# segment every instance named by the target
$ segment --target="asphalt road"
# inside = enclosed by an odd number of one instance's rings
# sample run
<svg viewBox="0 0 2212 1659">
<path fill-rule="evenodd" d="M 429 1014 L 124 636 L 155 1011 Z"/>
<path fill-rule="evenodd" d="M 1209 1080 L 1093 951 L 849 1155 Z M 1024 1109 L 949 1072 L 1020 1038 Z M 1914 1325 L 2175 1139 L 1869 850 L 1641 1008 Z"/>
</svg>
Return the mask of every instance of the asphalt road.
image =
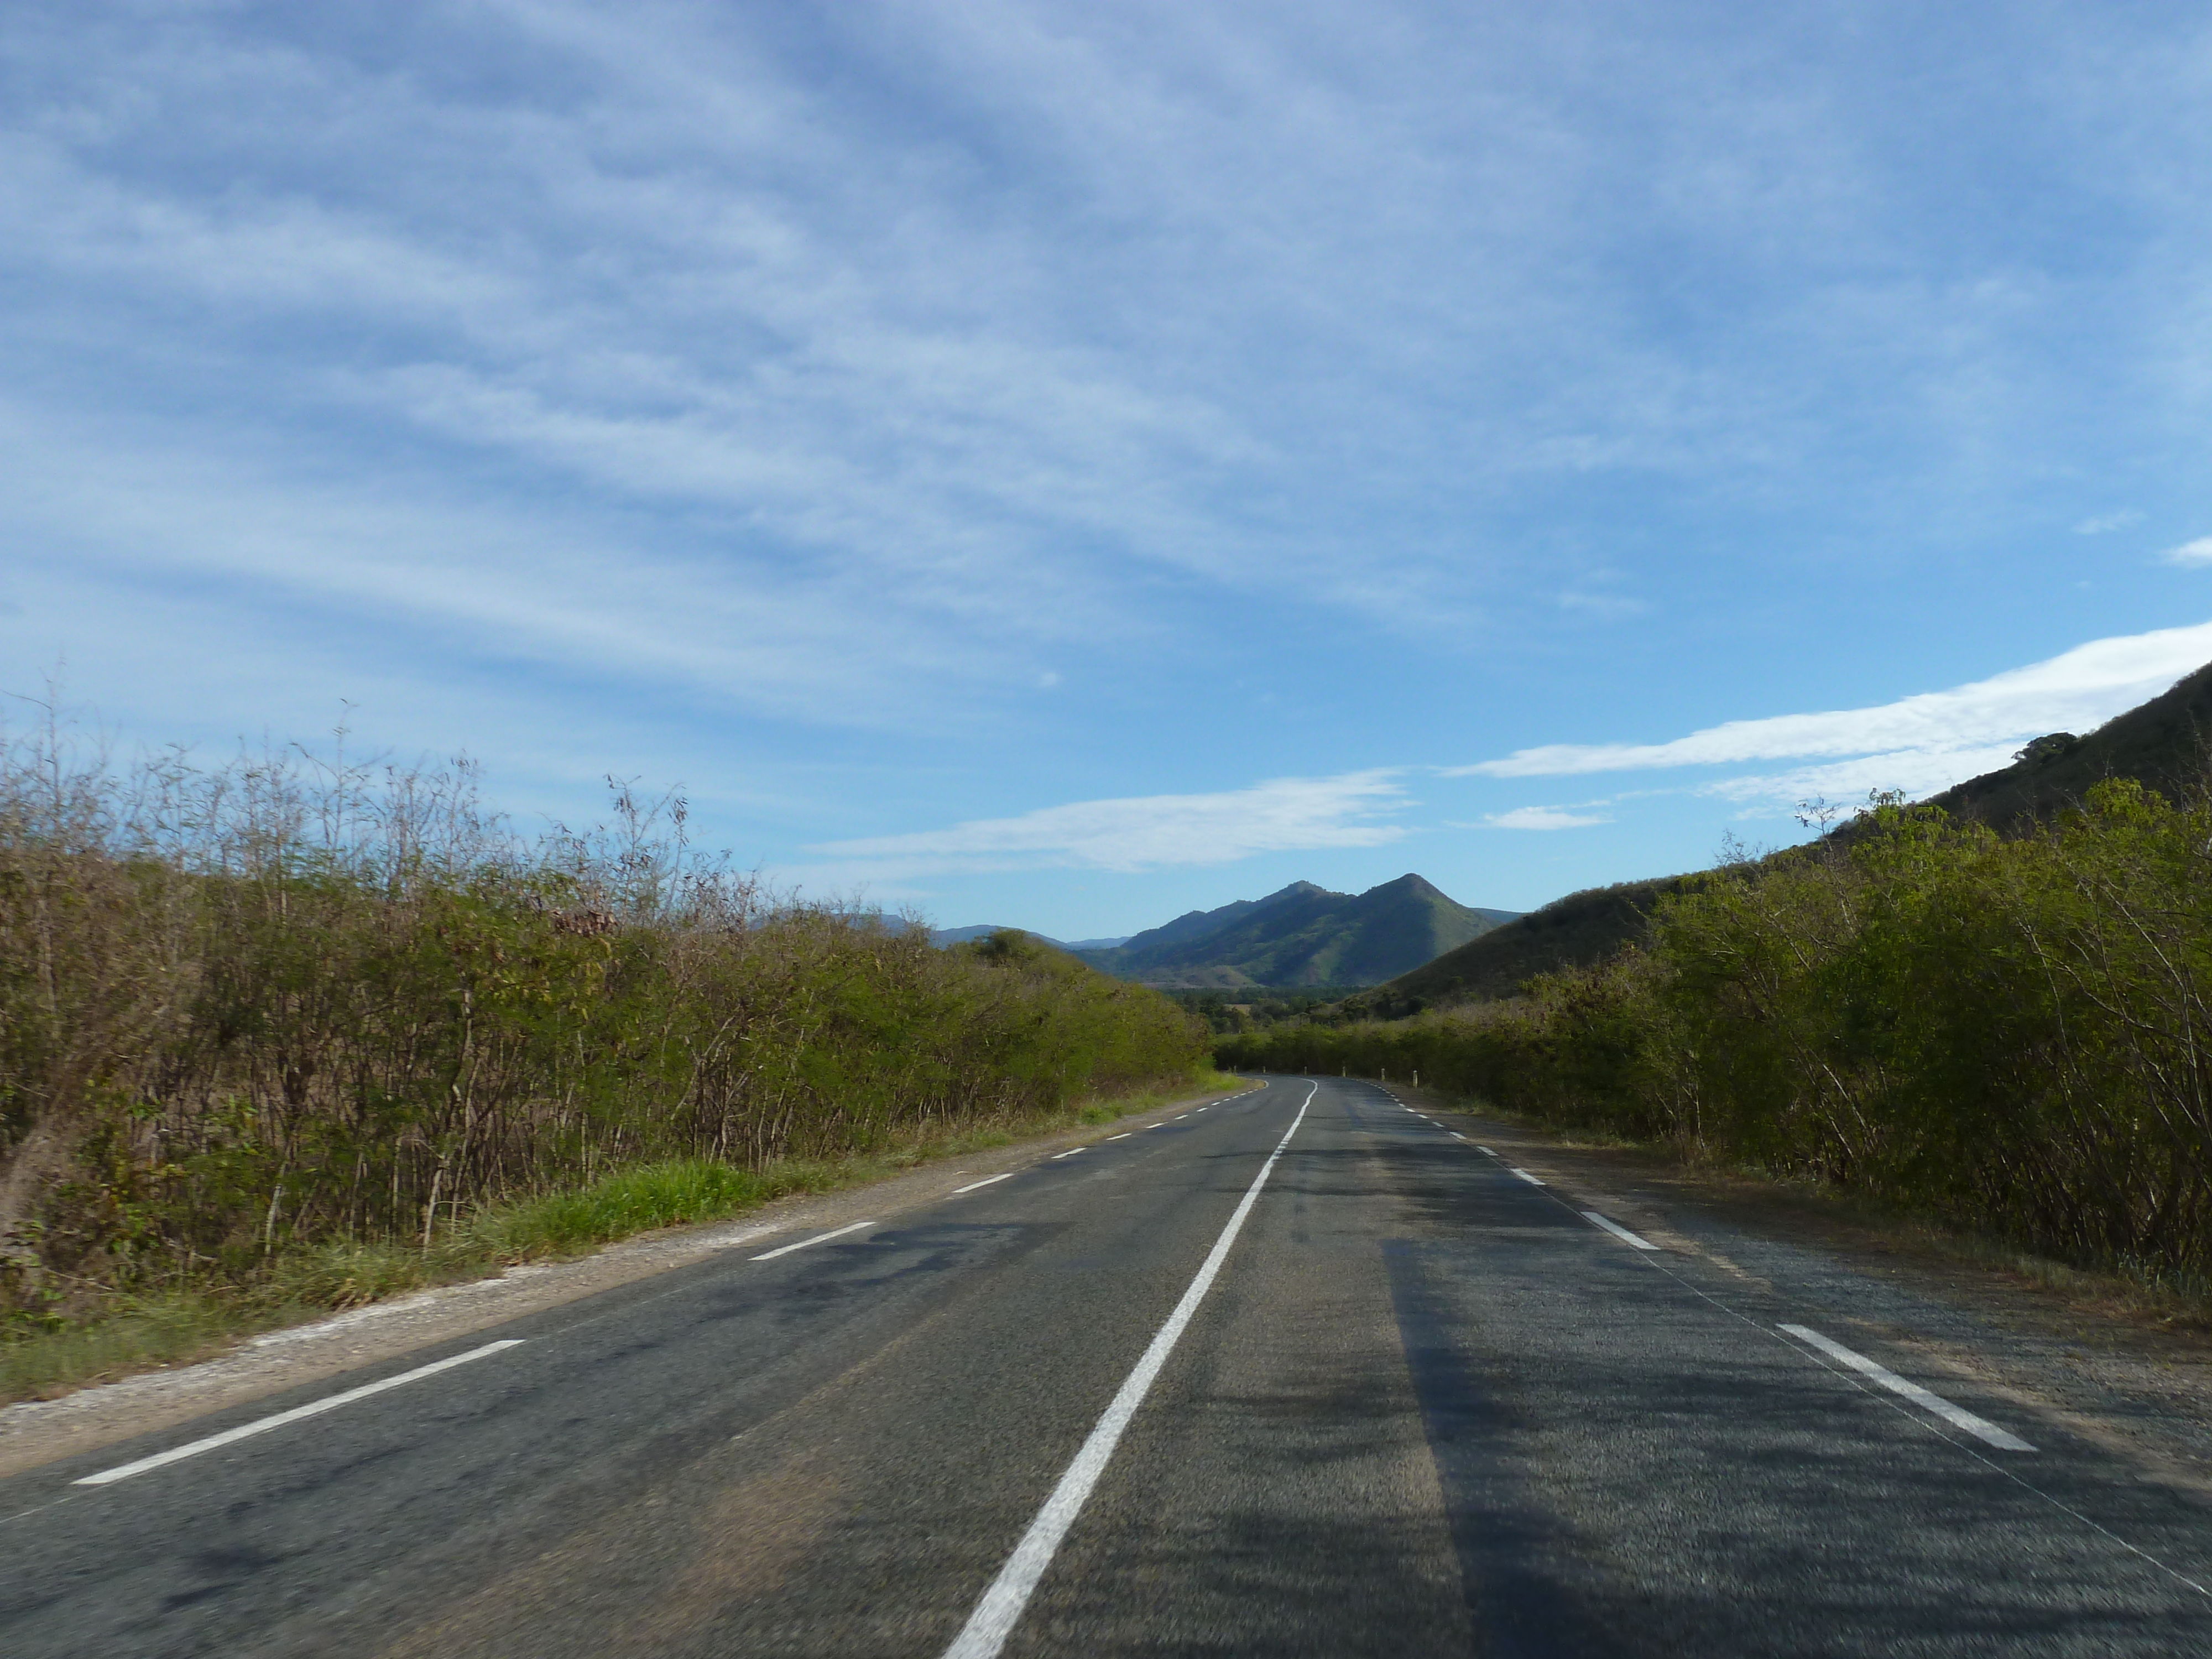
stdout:
<svg viewBox="0 0 2212 1659">
<path fill-rule="evenodd" d="M 936 1203 L 786 1252 L 778 1238 L 377 1368 L 0 1482 L 0 1653 L 48 1655 L 1251 1655 L 2212 1654 L 2212 1510 L 2199 1496 L 2147 1482 L 2066 1428 L 1854 1334 L 1851 1322 L 1885 1292 L 1830 1263 L 1752 1277 L 1607 1231 L 1560 1184 L 1537 1185 L 1482 1150 L 1480 1122 L 1421 1116 L 1374 1085 L 1277 1079 L 1258 1091 L 1093 1145 Z M 405 1377 L 215 1447 L 86 1485 L 236 1428 Z M 1856 1362 L 1929 1391 L 1910 1397 Z"/>
</svg>

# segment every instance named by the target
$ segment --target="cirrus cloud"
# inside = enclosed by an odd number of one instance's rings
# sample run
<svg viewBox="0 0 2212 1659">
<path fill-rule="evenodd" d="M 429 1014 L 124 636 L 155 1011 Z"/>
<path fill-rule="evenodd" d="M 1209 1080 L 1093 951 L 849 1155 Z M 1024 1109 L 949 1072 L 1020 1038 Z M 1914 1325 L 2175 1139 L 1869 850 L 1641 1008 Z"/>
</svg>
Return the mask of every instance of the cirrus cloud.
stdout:
<svg viewBox="0 0 2212 1659">
<path fill-rule="evenodd" d="M 1544 806 L 1525 806 L 1488 817 L 1483 822 L 1483 827 L 1521 830 L 1554 830 L 1592 826 L 1613 822 L 1606 816 L 1580 813 Z"/>
<path fill-rule="evenodd" d="M 1282 778 L 1228 792 L 1093 800 L 1040 809 L 1015 817 L 971 821 L 940 830 L 824 842 L 808 849 L 842 861 L 841 875 L 896 877 L 933 872 L 1049 867 L 1090 867 L 1120 872 L 1224 864 L 1262 853 L 1380 846 L 1404 836 L 1405 828 L 1381 818 L 1408 805 L 1395 769 L 1377 769 L 1323 778 Z"/>
<path fill-rule="evenodd" d="M 1523 750 L 1504 757 L 1449 769 L 1449 775 L 1553 776 L 1825 757 L 1880 756 L 1887 760 L 1975 750 L 2059 729 L 2089 729 L 2164 690 L 2173 681 L 2212 659 L 2212 623 L 2089 642 L 2044 661 L 1959 687 L 1861 708 L 1731 721 L 1660 744 L 1556 744 Z"/>
</svg>

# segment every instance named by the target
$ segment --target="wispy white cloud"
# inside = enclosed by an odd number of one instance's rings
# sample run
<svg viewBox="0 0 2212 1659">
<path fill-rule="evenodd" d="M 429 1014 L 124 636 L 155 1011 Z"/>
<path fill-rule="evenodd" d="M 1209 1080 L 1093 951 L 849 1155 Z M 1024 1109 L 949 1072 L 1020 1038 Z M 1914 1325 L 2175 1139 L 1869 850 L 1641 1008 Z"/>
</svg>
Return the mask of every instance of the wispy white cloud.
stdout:
<svg viewBox="0 0 2212 1659">
<path fill-rule="evenodd" d="M 1604 622 L 1620 621 L 1644 614 L 1650 608 L 1645 602 L 1632 596 L 1614 592 L 1577 589 L 1566 591 L 1559 595 L 1558 603 L 1562 611 Z"/>
<path fill-rule="evenodd" d="M 1917 799 L 2011 764 L 2018 750 L 2016 740 L 1995 744 L 1894 751 L 1784 772 L 1731 777 L 1701 785 L 1698 793 L 1747 803 L 1777 803 L 1786 805 L 1820 799 L 1847 805 L 1863 801 L 1872 791 L 1898 791 Z"/>
<path fill-rule="evenodd" d="M 1509 777 L 1566 775 L 1828 756 L 1954 752 L 2057 730 L 2091 728 L 2160 690 L 2212 659 L 2212 623 L 2088 642 L 2057 657 L 1960 687 L 1869 708 L 1733 721 L 1660 744 L 1557 744 L 1524 750 L 1503 758 L 1451 769 L 1455 775 Z"/>
<path fill-rule="evenodd" d="M 2162 556 L 2166 562 L 2184 567 L 2196 567 L 2212 564 L 2212 537 L 2204 537 L 2194 539 L 2169 550 Z"/>
<path fill-rule="evenodd" d="M 1527 806 L 1490 816 L 1482 821 L 1485 828 L 1525 830 L 1556 830 L 1592 826 L 1613 822 L 1608 817 L 1541 806 Z"/>
<path fill-rule="evenodd" d="M 825 842 L 808 849 L 832 860 L 838 878 L 848 882 L 874 876 L 896 878 L 930 871 L 1086 866 L 1119 872 L 1224 864 L 1261 853 L 1376 847 L 1403 837 L 1405 827 L 1381 819 L 1408 805 L 1395 771 L 1386 768 L 1324 778 L 1285 778 L 1230 792 L 1077 802 L 1006 818 L 973 821 L 941 830 Z"/>
<path fill-rule="evenodd" d="M 132 432 L 38 418 L 0 393 L 0 483 L 26 550 L 18 562 L 56 566 L 54 611 L 66 614 L 68 586 L 90 595 L 89 571 L 139 582 L 235 585 L 259 607 L 274 600 L 326 618 L 323 638 L 365 624 L 438 654 L 488 654 L 601 682 L 647 682 L 821 723 L 904 723 L 915 717 L 892 690 L 912 677 L 930 680 L 933 711 L 956 707 L 988 679 L 1028 678 L 1020 664 L 961 651 L 941 611 L 936 629 L 915 625 L 931 613 L 919 593 L 902 615 L 872 604 L 890 578 L 823 571 L 800 575 L 769 560 L 642 544 L 633 530 L 599 514 L 493 508 L 436 490 L 386 491 L 373 481 L 288 478 L 246 459 L 166 445 L 142 449 Z M 108 629 L 103 609 L 80 597 L 77 625 L 58 638 L 64 649 Z"/>
<path fill-rule="evenodd" d="M 0 135 L 0 227 L 25 339 L 99 339 L 132 408 L 169 376 L 194 428 L 255 444 L 278 430 L 369 419 L 383 442 L 436 449 L 477 488 L 501 476 L 523 496 L 568 489 L 647 514 L 710 515 L 731 540 L 784 560 L 793 597 L 850 615 L 853 576 L 886 629 L 959 628 L 982 649 L 1029 642 L 1063 615 L 1139 629 L 1161 570 L 1417 630 L 1475 617 L 1514 559 L 1474 526 L 1518 486 L 1597 474 L 1774 477 L 1823 449 L 1802 389 L 1896 376 L 1905 402 L 1977 428 L 1989 416 L 1968 395 L 2001 382 L 1992 331 L 2057 312 L 2031 283 L 1879 282 L 1835 249 L 1881 245 L 1867 204 L 1887 198 L 1824 54 L 1717 50 L 1700 30 L 1644 21 L 1600 29 L 1399 12 L 1389 27 L 1229 6 L 858 5 L 808 23 L 645 0 L 617 20 L 587 4 L 531 2 L 410 14 L 367 36 L 227 8 L 186 9 L 143 32 L 51 21 L 0 46 L 26 98 Z M 1771 272 L 1723 330 L 1655 329 L 1641 273 L 1662 258 Z M 1555 609 L 1583 622 L 1620 619 L 1637 602 L 1600 586 L 1571 586 Z M 1585 73 L 1624 100 L 1618 125 L 1592 114 Z M 240 387 L 237 407 L 211 409 L 200 384 Z M 719 585 L 750 603 L 744 562 Z M 50 376 L 90 396 L 96 376 Z"/>
<path fill-rule="evenodd" d="M 2139 510 L 2130 508 L 2093 516 L 2084 519 L 2074 526 L 2075 533 L 2084 536 L 2096 536 L 2112 533 L 2130 527 L 2142 521 L 2145 515 Z"/>
</svg>

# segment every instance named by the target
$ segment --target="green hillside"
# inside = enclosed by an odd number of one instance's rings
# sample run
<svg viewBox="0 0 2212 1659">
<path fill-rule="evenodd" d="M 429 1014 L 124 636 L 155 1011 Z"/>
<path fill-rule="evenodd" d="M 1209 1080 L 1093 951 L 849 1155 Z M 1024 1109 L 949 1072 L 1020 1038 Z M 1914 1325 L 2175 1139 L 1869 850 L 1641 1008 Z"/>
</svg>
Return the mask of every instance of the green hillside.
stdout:
<svg viewBox="0 0 2212 1659">
<path fill-rule="evenodd" d="M 1401 974 L 1510 920 L 1513 913 L 1461 906 L 1421 877 L 1411 873 L 1356 896 L 1332 892 L 1302 881 L 1258 901 L 1241 901 L 1210 912 L 1193 912 L 1129 939 L 1118 949 L 1081 952 L 1085 961 L 1118 976 L 1163 987 L 1232 988 L 1249 986 L 1370 985 Z"/>
<path fill-rule="evenodd" d="M 1575 893 L 1516 919 L 1385 983 L 1359 1000 L 1365 1006 L 1348 1012 L 1392 1018 L 1433 1004 L 1511 995 L 1529 976 L 1562 968 L 1595 964 L 1639 933 L 1660 895 L 1677 890 L 1696 878 L 1682 876 L 1624 884 Z"/>
<path fill-rule="evenodd" d="M 2059 732 L 2035 740 L 2012 766 L 1972 779 L 1929 799 L 1953 814 L 2010 832 L 2077 804 L 2089 787 L 2109 777 L 2134 778 L 2175 799 L 2201 786 L 2206 774 L 2208 734 L 2212 734 L 2212 666 L 2208 665 L 2153 700 L 2116 717 L 2087 737 Z M 1394 1018 L 1430 1005 L 1510 995 L 1534 974 L 1594 964 L 1642 933 L 1650 911 L 1663 894 L 1678 891 L 1698 877 L 1681 875 L 1577 892 L 1491 931 L 1379 987 L 1346 1011 Z"/>
<path fill-rule="evenodd" d="M 2185 678 L 2160 696 L 2120 715 L 2085 738 L 2059 732 L 2038 739 L 2013 766 L 1969 781 L 1929 799 L 1957 817 L 1973 818 L 2005 831 L 2078 803 L 2087 789 L 2112 776 L 2137 779 L 2174 800 L 2202 784 L 2206 774 L 2207 736 L 2212 733 L 2212 664 Z"/>
</svg>

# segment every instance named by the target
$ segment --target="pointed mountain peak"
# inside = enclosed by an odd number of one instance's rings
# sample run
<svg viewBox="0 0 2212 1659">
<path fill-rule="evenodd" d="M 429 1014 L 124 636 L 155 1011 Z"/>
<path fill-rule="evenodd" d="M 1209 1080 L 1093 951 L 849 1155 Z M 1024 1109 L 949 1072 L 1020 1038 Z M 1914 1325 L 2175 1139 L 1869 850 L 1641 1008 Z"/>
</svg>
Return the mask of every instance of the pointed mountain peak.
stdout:
<svg viewBox="0 0 2212 1659">
<path fill-rule="evenodd" d="M 1404 893 L 1413 896 L 1448 898 L 1440 890 L 1418 873 L 1409 872 L 1389 882 L 1379 884 L 1361 896 L 1364 898 L 1383 894 Z"/>
</svg>

